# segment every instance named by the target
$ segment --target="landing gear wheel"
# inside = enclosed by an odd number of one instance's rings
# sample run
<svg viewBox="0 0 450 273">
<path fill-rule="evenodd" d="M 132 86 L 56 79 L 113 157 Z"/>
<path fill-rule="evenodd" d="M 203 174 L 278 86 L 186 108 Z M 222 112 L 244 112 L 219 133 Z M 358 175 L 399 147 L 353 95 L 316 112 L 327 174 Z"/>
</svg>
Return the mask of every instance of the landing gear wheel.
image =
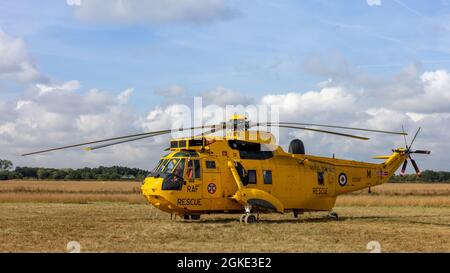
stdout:
<svg viewBox="0 0 450 273">
<path fill-rule="evenodd" d="M 200 220 L 200 215 L 198 214 L 193 214 L 195 215 L 191 215 L 191 220 L 195 220 L 196 221 Z"/>
<path fill-rule="evenodd" d="M 246 214 L 242 214 L 240 217 L 240 223 L 244 223 L 245 222 L 245 218 L 247 215 Z"/>
<path fill-rule="evenodd" d="M 244 220 L 246 224 L 256 223 L 257 222 L 257 218 L 256 216 L 252 214 L 247 214 L 249 215 L 245 215 Z"/>
<path fill-rule="evenodd" d="M 338 214 L 335 212 L 331 212 L 328 214 L 328 218 L 334 220 L 338 220 Z"/>
</svg>

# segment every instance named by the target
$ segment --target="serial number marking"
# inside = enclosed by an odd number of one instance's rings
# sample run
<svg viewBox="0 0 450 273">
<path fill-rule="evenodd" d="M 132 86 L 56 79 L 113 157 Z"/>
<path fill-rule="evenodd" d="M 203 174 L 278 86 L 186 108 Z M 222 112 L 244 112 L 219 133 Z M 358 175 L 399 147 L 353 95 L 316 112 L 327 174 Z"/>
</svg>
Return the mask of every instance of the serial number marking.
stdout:
<svg viewBox="0 0 450 273">
<path fill-rule="evenodd" d="M 316 195 L 326 195 L 328 192 L 328 188 L 323 188 L 315 187 L 312 189 L 312 193 Z"/>
</svg>

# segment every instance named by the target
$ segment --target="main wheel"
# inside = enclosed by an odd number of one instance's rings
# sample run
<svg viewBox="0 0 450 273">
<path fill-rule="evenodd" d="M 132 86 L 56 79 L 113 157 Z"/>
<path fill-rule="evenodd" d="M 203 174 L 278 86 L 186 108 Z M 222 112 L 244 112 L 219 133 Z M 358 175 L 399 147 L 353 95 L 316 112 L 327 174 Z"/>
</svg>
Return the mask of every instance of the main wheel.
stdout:
<svg viewBox="0 0 450 273">
<path fill-rule="evenodd" d="M 240 217 L 240 223 L 244 223 L 245 221 L 246 214 L 242 214 Z"/>
<path fill-rule="evenodd" d="M 335 212 L 330 212 L 328 215 L 328 217 L 329 219 L 338 220 L 338 214 Z"/>
<path fill-rule="evenodd" d="M 247 214 L 249 215 L 246 215 L 244 219 L 246 224 L 249 224 L 257 222 L 257 218 L 256 216 L 252 214 Z"/>
<path fill-rule="evenodd" d="M 191 220 L 200 220 L 200 215 L 198 214 L 193 214 L 195 215 L 191 215 Z"/>
</svg>

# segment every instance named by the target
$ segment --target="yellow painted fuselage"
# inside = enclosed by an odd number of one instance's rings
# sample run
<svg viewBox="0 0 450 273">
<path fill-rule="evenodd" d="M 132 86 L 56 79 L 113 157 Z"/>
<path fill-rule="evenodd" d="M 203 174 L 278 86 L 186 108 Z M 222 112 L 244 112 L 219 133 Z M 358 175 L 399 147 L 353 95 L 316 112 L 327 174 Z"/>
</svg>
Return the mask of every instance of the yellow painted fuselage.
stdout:
<svg viewBox="0 0 450 273">
<path fill-rule="evenodd" d="M 402 149 L 396 149 L 382 164 L 377 164 L 308 155 L 287 153 L 281 147 L 274 145 L 272 151 L 259 154 L 250 152 L 243 153 L 231 145 L 232 138 L 204 138 L 200 146 L 198 140 L 196 145 L 189 146 L 189 140 L 184 140 L 183 144 L 171 148 L 171 153 L 162 158 L 160 165 L 170 162 L 184 166 L 178 177 L 165 177 L 163 165 L 160 169 L 162 174 L 154 174 L 146 178 L 142 187 L 142 191 L 146 199 L 154 206 L 166 212 L 182 215 L 227 212 L 242 212 L 247 205 L 256 211 L 275 211 L 281 213 L 294 210 L 305 211 L 329 211 L 334 207 L 337 196 L 346 193 L 378 185 L 387 182 L 407 157 Z M 177 189 L 167 189 L 167 185 L 171 187 L 173 180 L 180 185 Z M 264 143 L 258 140 L 250 143 Z"/>
</svg>

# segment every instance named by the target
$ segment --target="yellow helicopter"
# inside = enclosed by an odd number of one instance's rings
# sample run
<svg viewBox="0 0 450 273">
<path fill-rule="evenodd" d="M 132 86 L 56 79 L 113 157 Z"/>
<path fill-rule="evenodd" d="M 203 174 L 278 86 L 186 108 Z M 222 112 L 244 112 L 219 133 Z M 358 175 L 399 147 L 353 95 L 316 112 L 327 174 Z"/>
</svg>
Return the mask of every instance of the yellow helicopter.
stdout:
<svg viewBox="0 0 450 273">
<path fill-rule="evenodd" d="M 229 121 L 217 125 L 203 126 L 175 130 L 180 131 L 203 129 L 209 130 L 201 135 L 185 138 L 171 139 L 170 144 L 170 153 L 162 157 L 157 165 L 144 180 L 141 188 L 143 194 L 150 204 L 165 212 L 182 216 L 186 220 L 199 220 L 201 214 L 222 213 L 242 213 L 240 221 L 246 223 L 257 223 L 259 213 L 275 212 L 280 213 L 293 212 L 294 218 L 307 211 L 329 211 L 328 218 L 337 219 L 338 215 L 332 211 L 338 195 L 376 186 L 385 183 L 403 163 L 401 174 L 404 174 L 409 159 L 419 176 L 420 172 L 415 161 L 411 158 L 411 154 L 430 154 L 430 151 L 410 149 L 420 130 L 417 131 L 411 143 L 404 148 L 393 149 L 391 155 L 373 157 L 385 161 L 380 164 L 368 163 L 349 160 L 321 157 L 306 154 L 303 142 L 298 139 L 291 140 L 288 153 L 275 143 L 275 138 L 272 133 L 249 129 L 262 126 L 298 129 L 347 137 L 363 140 L 370 139 L 365 137 L 315 128 L 322 127 L 401 135 L 406 136 L 406 132 L 395 132 L 339 126 L 315 124 L 279 122 L 252 123 L 244 116 L 234 114 Z M 107 143 L 84 148 L 89 151 L 128 142 L 170 133 L 174 130 L 161 130 L 157 131 L 112 138 L 71 145 L 24 154 L 23 156 L 100 143 Z M 226 136 L 213 136 L 218 131 L 226 132 Z"/>
</svg>

